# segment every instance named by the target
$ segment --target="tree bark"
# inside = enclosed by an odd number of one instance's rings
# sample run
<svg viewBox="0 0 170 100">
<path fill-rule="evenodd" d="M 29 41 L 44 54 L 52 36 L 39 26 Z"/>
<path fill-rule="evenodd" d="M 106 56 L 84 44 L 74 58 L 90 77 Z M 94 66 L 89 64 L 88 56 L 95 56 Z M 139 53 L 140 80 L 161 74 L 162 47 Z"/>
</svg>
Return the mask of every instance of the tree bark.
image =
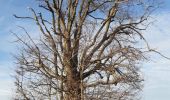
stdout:
<svg viewBox="0 0 170 100">
<path fill-rule="evenodd" d="M 77 64 L 78 64 L 71 55 L 71 52 L 67 51 L 69 52 L 65 53 L 64 58 L 65 62 L 65 66 L 66 80 L 67 80 L 64 86 L 65 86 L 66 90 L 65 96 L 63 96 L 67 99 L 65 100 L 81 100 L 81 89 L 80 85 L 81 85 L 79 72 L 77 70 Z"/>
<path fill-rule="evenodd" d="M 72 79 L 69 78 L 66 84 L 67 92 L 65 96 L 66 98 L 66 100 L 81 100 L 81 93 L 80 82 L 78 80 Z"/>
</svg>

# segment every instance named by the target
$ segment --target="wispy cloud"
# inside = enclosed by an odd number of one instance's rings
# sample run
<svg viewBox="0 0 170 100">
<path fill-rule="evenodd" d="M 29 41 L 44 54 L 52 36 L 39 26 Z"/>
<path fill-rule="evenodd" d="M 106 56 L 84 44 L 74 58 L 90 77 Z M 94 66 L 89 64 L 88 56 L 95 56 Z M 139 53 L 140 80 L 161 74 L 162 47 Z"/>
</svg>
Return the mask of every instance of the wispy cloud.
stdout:
<svg viewBox="0 0 170 100">
<path fill-rule="evenodd" d="M 7 66 L 3 65 L 5 66 L 1 65 L 0 68 L 0 98 L 3 100 L 10 100 L 10 99 L 12 96 L 13 92 L 16 92 L 11 90 L 13 89 L 11 88 L 15 88 L 14 87 L 13 79 L 11 78 L 12 72 L 10 69 L 11 68 L 3 68 L 5 67 L 9 67 Z M 10 63 L 9 61 L 8 63 Z"/>
<path fill-rule="evenodd" d="M 145 76 L 145 83 L 143 100 L 170 100 L 167 98 L 170 98 L 170 85 L 169 87 L 170 81 L 170 60 L 164 58 L 157 54 L 156 56 L 155 54 L 150 58 L 154 61 L 153 62 L 149 62 L 145 64 L 144 65 L 143 71 Z M 170 26 L 170 13 L 166 12 L 164 12 L 157 15 L 154 15 L 155 21 L 152 26 L 148 29 L 147 34 L 145 34 L 145 36 L 149 42 L 149 43 L 151 46 L 152 47 L 159 51 L 163 54 L 168 57 L 170 57 L 170 52 L 169 54 L 170 48 Z"/>
</svg>

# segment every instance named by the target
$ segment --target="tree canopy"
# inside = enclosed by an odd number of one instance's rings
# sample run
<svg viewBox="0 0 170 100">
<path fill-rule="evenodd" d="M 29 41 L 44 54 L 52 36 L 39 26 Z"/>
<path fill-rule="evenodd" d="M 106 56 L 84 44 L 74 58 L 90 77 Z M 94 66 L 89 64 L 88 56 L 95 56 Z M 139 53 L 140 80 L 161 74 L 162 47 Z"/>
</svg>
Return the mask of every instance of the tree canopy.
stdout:
<svg viewBox="0 0 170 100">
<path fill-rule="evenodd" d="M 35 22 L 41 34 L 38 41 L 32 38 L 29 33 L 29 29 L 25 29 L 24 27 L 20 27 L 26 34 L 27 40 L 25 40 L 16 34 L 17 39 L 23 44 L 22 50 L 15 56 L 17 61 L 16 74 L 16 81 L 17 91 L 16 98 L 30 100 L 104 100 L 135 100 L 139 99 L 138 93 L 142 88 L 142 83 L 143 79 L 140 70 L 140 62 L 147 59 L 146 53 L 151 51 L 142 33 L 149 25 L 148 19 L 151 13 L 155 8 L 156 0 L 38 0 L 40 9 L 46 13 L 36 12 L 33 8 L 29 8 L 32 13 L 33 17 L 26 16 L 26 17 L 14 15 L 17 18 L 26 19 Z M 140 42 L 146 43 L 146 46 L 139 45 Z"/>
</svg>

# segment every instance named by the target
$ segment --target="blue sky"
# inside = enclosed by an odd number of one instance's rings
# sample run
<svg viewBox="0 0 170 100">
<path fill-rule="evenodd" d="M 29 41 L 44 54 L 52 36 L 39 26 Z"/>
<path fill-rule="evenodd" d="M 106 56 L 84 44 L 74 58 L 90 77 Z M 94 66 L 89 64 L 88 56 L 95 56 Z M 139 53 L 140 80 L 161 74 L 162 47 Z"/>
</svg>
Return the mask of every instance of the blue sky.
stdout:
<svg viewBox="0 0 170 100">
<path fill-rule="evenodd" d="M 36 27 L 32 27 L 32 24 L 28 22 L 26 23 L 14 18 L 12 15 L 14 14 L 23 15 L 30 15 L 30 13 L 27 7 L 35 7 L 36 3 L 32 0 L 0 0 L 0 7 L 1 11 L 0 16 L 0 96 L 1 100 L 10 100 L 15 91 L 14 90 L 13 82 L 14 80 L 12 78 L 14 67 L 13 57 L 12 59 L 11 53 L 17 53 L 15 43 L 12 43 L 14 39 L 13 37 L 14 37 L 10 32 L 11 30 L 20 33 L 20 31 L 17 27 L 17 25 L 22 25 L 30 29 L 31 32 L 33 33 L 37 32 Z M 142 100 L 169 100 L 170 98 L 170 60 L 165 59 L 158 55 L 154 54 L 152 54 L 150 62 L 144 62 L 142 70 L 144 74 L 145 80 L 145 86 L 143 90 L 143 96 Z M 156 12 L 152 15 L 155 22 L 153 25 L 148 28 L 146 33 L 145 36 L 147 39 L 152 48 L 156 48 L 156 49 L 169 57 L 170 57 L 170 4 L 170 0 L 162 0 L 164 3 L 162 7 Z"/>
</svg>

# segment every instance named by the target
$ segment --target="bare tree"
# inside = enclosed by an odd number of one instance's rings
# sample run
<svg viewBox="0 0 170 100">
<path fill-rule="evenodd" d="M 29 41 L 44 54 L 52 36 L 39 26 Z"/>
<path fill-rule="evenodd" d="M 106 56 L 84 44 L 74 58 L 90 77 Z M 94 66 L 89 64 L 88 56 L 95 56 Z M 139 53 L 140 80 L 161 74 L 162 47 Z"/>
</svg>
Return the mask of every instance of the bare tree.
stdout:
<svg viewBox="0 0 170 100">
<path fill-rule="evenodd" d="M 39 7 L 46 10 L 45 15 L 40 12 L 36 13 L 35 9 L 29 8 L 34 16 L 32 17 L 22 17 L 14 15 L 17 18 L 33 20 L 39 28 L 41 35 L 38 42 L 31 37 L 24 27 L 20 27 L 26 34 L 28 40 L 25 40 L 16 34 L 17 39 L 23 44 L 23 48 L 20 53 L 15 56 L 17 61 L 16 76 L 17 93 L 16 98 L 30 100 L 103 100 L 124 100 L 139 99 L 136 95 L 141 90 L 143 78 L 142 78 L 140 70 L 140 62 L 146 59 L 145 54 L 150 51 L 149 47 L 140 47 L 138 43 L 146 41 L 142 33 L 148 26 L 148 17 L 155 8 L 153 6 L 156 0 L 37 0 L 40 4 Z"/>
</svg>

